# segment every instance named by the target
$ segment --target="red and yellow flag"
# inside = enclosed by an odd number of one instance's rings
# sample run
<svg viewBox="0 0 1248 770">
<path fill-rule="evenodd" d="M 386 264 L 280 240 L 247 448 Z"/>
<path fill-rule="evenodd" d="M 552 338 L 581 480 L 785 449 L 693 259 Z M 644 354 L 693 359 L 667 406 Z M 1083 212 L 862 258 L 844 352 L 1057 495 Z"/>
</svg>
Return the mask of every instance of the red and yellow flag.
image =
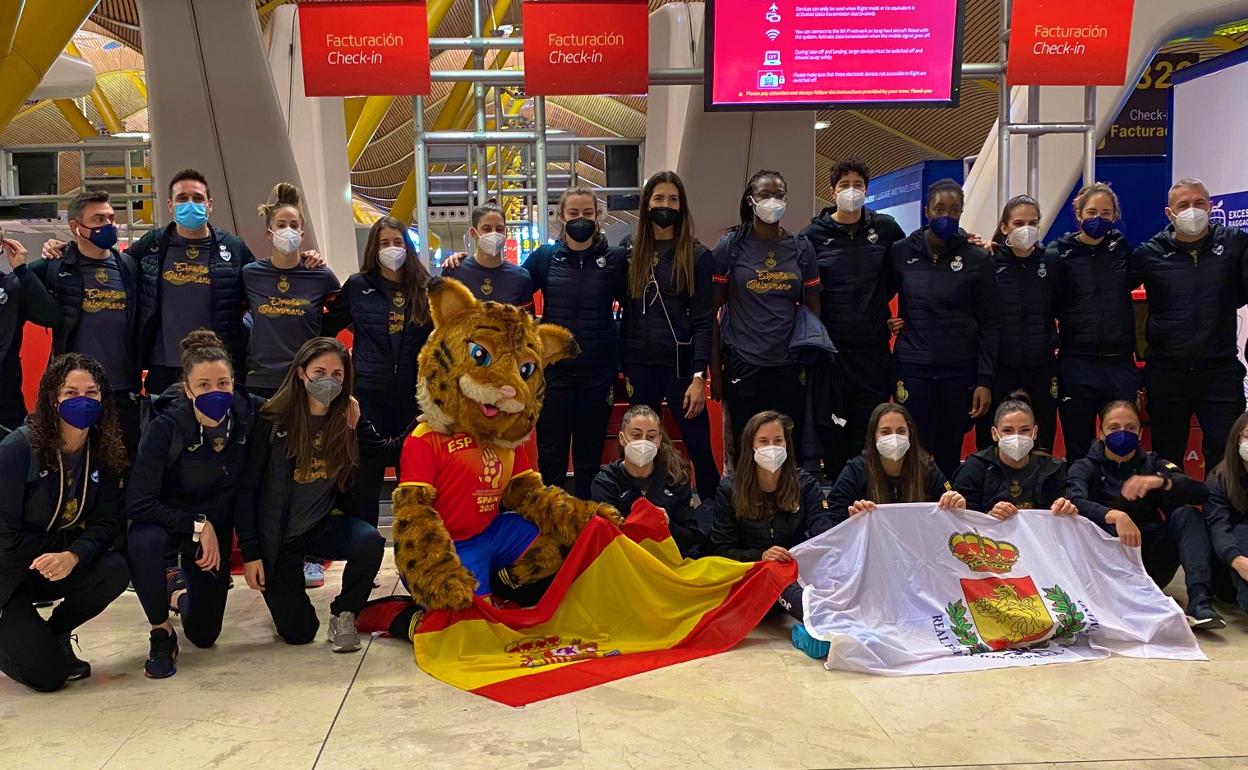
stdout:
<svg viewBox="0 0 1248 770">
<path fill-rule="evenodd" d="M 424 671 L 448 684 L 516 707 L 661 667 L 726 651 L 740 641 L 768 612 L 784 588 L 796 579 L 796 565 L 770 562 L 746 563 L 715 557 L 684 561 L 671 537 L 662 511 L 643 499 L 636 504 L 621 531 L 600 517 L 590 521 L 537 607 L 501 610 L 479 596 L 468 610 L 430 612 L 413 635 L 416 661 Z"/>
</svg>

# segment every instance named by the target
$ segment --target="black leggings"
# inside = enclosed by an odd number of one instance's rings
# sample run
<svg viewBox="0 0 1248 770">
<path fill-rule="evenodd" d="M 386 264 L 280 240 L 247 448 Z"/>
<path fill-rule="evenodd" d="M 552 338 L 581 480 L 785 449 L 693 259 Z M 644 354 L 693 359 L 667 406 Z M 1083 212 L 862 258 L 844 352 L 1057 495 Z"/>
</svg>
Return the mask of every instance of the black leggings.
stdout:
<svg viewBox="0 0 1248 770">
<path fill-rule="evenodd" d="M 393 449 L 380 455 L 360 458 L 360 467 L 353 493 L 357 514 L 360 519 L 376 527 L 379 520 L 379 499 L 387 467 L 397 467 L 404 439 L 413 428 L 420 409 L 415 397 L 397 398 L 392 395 L 357 388 L 355 395 L 360 404 L 362 417 L 370 422 L 383 439 L 396 439 Z"/>
<path fill-rule="evenodd" d="M 229 551 L 222 553 L 222 562 L 215 575 L 199 568 L 195 563 L 199 546 L 187 535 L 169 533 L 162 525 L 141 521 L 129 529 L 127 548 L 133 586 L 151 626 L 160 626 L 168 620 L 170 611 L 166 575 L 166 553 L 173 549 L 180 554 L 182 571 L 186 582 L 186 592 L 180 597 L 178 605 L 184 635 L 195 647 L 206 648 L 214 644 L 221 631 L 230 579 Z M 223 549 L 231 542 L 232 526 L 213 524 Z"/>
<path fill-rule="evenodd" d="M 574 495 L 587 501 L 590 497 L 592 480 L 600 470 L 607 429 L 614 402 L 614 384 L 618 376 L 613 370 L 601 372 L 573 372 L 547 370 L 545 399 L 536 427 L 539 466 L 543 484 L 564 487 L 570 447 L 574 472 Z"/>
<path fill-rule="evenodd" d="M 91 563 L 81 563 L 64 579 L 52 583 L 33 570 L 0 610 L 0 670 L 14 680 L 40 692 L 52 692 L 62 687 L 68 678 L 70 664 L 58 637 L 68 634 L 99 614 L 123 592 L 129 580 L 127 564 L 120 554 L 110 551 Z M 43 621 L 33 604 L 63 598 L 47 621 Z"/>
<path fill-rule="evenodd" d="M 699 498 L 704 501 L 712 500 L 721 477 L 711 448 L 709 419 L 705 409 L 697 416 L 691 419 L 685 417 L 683 406 L 684 395 L 690 383 L 689 379 L 677 378 L 675 367 L 634 365 L 625 364 L 625 373 L 630 389 L 630 405 L 646 404 L 662 416 L 662 403 L 666 400 L 669 410 L 679 427 L 680 435 L 695 471 L 695 479 Z"/>
</svg>

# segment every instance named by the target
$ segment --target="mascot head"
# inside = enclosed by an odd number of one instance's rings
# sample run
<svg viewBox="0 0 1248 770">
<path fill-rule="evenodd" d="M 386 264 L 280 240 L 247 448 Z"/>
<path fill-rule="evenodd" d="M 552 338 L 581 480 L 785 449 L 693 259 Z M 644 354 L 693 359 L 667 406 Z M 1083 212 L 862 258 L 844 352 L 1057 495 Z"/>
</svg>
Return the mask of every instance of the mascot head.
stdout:
<svg viewBox="0 0 1248 770">
<path fill-rule="evenodd" d="M 544 369 L 548 365 L 580 353 L 570 331 L 558 326 L 538 323 L 529 313 L 516 307 L 491 301 L 479 302 L 464 285 L 454 279 L 440 278 L 430 284 L 429 299 L 434 330 L 419 355 L 419 378 L 416 390 L 424 418 L 432 428 L 445 433 L 466 433 L 481 442 L 511 448 L 525 441 L 536 424 L 545 393 Z"/>
</svg>

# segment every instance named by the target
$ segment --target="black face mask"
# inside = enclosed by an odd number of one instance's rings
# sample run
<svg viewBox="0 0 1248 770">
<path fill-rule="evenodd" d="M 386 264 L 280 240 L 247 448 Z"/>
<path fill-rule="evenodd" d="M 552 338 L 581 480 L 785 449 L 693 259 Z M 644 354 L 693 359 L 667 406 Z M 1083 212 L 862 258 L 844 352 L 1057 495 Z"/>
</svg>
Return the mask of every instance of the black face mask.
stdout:
<svg viewBox="0 0 1248 770">
<path fill-rule="evenodd" d="M 661 228 L 669 228 L 681 222 L 683 218 L 683 211 L 667 207 L 657 207 L 649 210 L 649 215 L 652 222 Z"/>
<path fill-rule="evenodd" d="M 565 235 L 573 241 L 579 243 L 583 243 L 590 240 L 597 231 L 597 225 L 593 220 L 582 217 L 570 221 L 565 224 L 564 229 Z"/>
</svg>

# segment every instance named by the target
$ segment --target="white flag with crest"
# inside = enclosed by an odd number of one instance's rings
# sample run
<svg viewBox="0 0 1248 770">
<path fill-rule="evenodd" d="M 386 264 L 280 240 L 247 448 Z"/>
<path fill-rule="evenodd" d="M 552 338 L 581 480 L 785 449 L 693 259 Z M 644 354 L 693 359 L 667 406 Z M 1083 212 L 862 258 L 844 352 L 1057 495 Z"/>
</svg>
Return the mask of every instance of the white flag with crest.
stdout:
<svg viewBox="0 0 1248 770">
<path fill-rule="evenodd" d="M 942 510 L 933 504 L 880 505 L 875 511 L 858 516 L 791 550 L 800 568 L 806 625 L 812 636 L 832 643 L 826 667 L 888 675 L 928 674 L 1095 659 L 1117 654 L 1131 657 L 1205 660 L 1181 608 L 1160 591 L 1144 571 L 1139 550 L 1126 547 L 1084 517 L 1056 516 L 1048 511 L 1023 511 L 1002 522 L 979 512 Z"/>
</svg>

